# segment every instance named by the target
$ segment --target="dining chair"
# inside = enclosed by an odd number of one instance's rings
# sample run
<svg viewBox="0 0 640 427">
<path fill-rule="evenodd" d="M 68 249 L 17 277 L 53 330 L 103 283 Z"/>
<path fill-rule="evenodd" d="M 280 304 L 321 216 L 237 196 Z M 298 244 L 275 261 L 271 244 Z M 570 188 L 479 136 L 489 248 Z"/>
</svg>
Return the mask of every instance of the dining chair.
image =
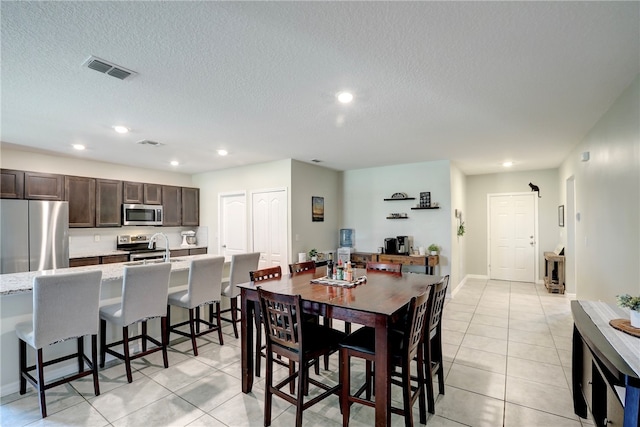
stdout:
<svg viewBox="0 0 640 427">
<path fill-rule="evenodd" d="M 217 331 L 220 345 L 224 345 L 220 316 L 220 306 L 222 273 L 224 265 L 224 256 L 219 256 L 194 260 L 190 261 L 187 289 L 174 292 L 168 294 L 167 309 L 167 342 L 171 332 L 191 339 L 194 356 L 198 356 L 196 338 L 208 333 Z M 189 319 L 171 326 L 170 316 L 172 305 L 183 308 L 188 310 Z M 213 323 L 211 317 L 208 322 L 200 318 L 200 307 L 205 304 L 216 305 L 216 312 L 217 324 Z M 178 329 L 189 324 L 189 333 Z M 208 328 L 202 332 L 198 326 L 202 323 Z"/>
<path fill-rule="evenodd" d="M 234 334 L 237 339 L 239 337 L 238 333 L 237 324 L 241 321 L 238 317 L 240 310 L 238 306 L 238 298 L 240 295 L 240 289 L 235 285 L 249 281 L 249 272 L 259 269 L 258 266 L 260 256 L 260 252 L 249 253 L 232 255 L 231 261 L 230 274 L 228 282 L 224 282 L 221 294 L 230 300 L 230 308 L 221 311 L 221 314 L 230 313 L 231 319 L 223 317 L 220 319 L 232 323 Z"/>
<path fill-rule="evenodd" d="M 316 263 L 313 261 L 305 261 L 307 262 L 302 262 L 289 264 L 289 270 L 291 274 L 294 274 L 308 272 L 315 272 L 316 268 Z"/>
<path fill-rule="evenodd" d="M 441 322 L 444 306 L 446 294 L 449 282 L 449 275 L 445 275 L 442 280 L 432 286 L 433 294 L 429 303 L 427 324 L 425 328 L 423 343 L 424 345 L 424 360 L 427 395 L 428 409 L 430 413 L 435 413 L 435 398 L 433 384 L 433 377 L 438 376 L 439 394 L 445 395 L 444 370 L 442 347 L 442 333 Z"/>
<path fill-rule="evenodd" d="M 400 367 L 399 380 L 397 374 L 392 370 L 389 380 L 392 385 L 401 386 L 403 399 L 403 408 L 391 406 L 392 413 L 403 415 L 406 426 L 413 426 L 413 418 L 412 407 L 417 399 L 419 403 L 419 414 L 421 423 L 426 424 L 425 385 L 423 354 L 423 337 L 427 316 L 428 303 L 432 292 L 430 287 L 430 291 L 413 298 L 409 301 L 407 321 L 402 331 L 390 328 L 388 337 L 389 343 L 388 347 L 392 361 L 392 367 Z M 351 334 L 340 343 L 340 376 L 342 385 L 341 394 L 341 406 L 343 417 L 343 427 L 349 426 L 350 407 L 354 402 L 369 406 L 375 407 L 375 401 L 371 400 L 373 365 L 375 358 L 375 330 L 370 327 L 363 327 Z M 365 360 L 365 382 L 353 395 L 351 394 L 350 373 L 351 357 L 357 357 Z M 416 375 L 411 376 L 411 362 L 416 359 Z M 360 397 L 366 392 L 365 398 Z"/>
<path fill-rule="evenodd" d="M 316 363 L 320 356 L 336 352 L 340 341 L 345 338 L 345 334 L 337 330 L 301 320 L 302 307 L 300 295 L 287 295 L 269 292 L 259 287 L 258 291 L 263 315 L 263 323 L 266 336 L 266 369 L 265 390 L 264 425 L 268 427 L 271 423 L 272 400 L 273 394 L 296 406 L 296 427 L 302 426 L 303 411 L 308 408 L 333 394 L 339 395 L 340 384 L 330 385 L 317 380 L 309 375 L 309 365 Z M 290 362 L 288 376 L 277 383 L 273 385 L 274 363 L 274 355 L 288 358 Z M 319 388 L 321 392 L 305 402 L 305 397 L 309 383 Z M 295 381 L 297 377 L 297 391 L 287 393 L 283 388 Z M 295 370 L 296 363 L 299 369 Z"/>
<path fill-rule="evenodd" d="M 385 273 L 398 276 L 402 276 L 402 264 L 396 263 L 367 262 L 366 267 L 367 272 Z"/>
<path fill-rule="evenodd" d="M 165 262 L 163 263 L 124 267 L 121 302 L 101 307 L 99 311 L 101 350 L 100 367 L 104 367 L 106 353 L 124 361 L 128 383 L 132 382 L 131 360 L 139 358 L 158 351 L 162 351 L 164 367 L 168 369 L 167 341 L 168 337 L 166 315 L 166 309 L 171 268 L 171 263 Z M 107 321 L 122 328 L 122 340 L 108 344 L 106 342 L 106 325 Z M 148 335 L 147 330 L 147 320 L 158 317 L 161 319 L 161 342 Z M 129 345 L 132 340 L 141 340 L 143 350 L 131 356 Z M 141 322 L 141 334 L 129 338 L 129 326 Z M 111 348 L 120 345 L 124 348 L 121 354 Z M 157 346 L 147 350 L 147 341 Z"/>
<path fill-rule="evenodd" d="M 94 393 L 97 397 L 100 393 L 99 388 L 97 354 L 98 316 L 102 271 L 88 271 L 38 276 L 33 279 L 33 313 L 31 321 L 17 324 L 15 331 L 19 340 L 19 395 L 25 394 L 27 381 L 36 389 L 39 396 L 40 411 L 42 418 L 47 417 L 45 391 L 56 386 L 93 374 Z M 45 384 L 44 368 L 77 357 L 78 373 Z M 77 352 L 44 362 L 43 348 L 73 338 L 77 338 Z M 27 344 L 36 350 L 36 361 L 34 366 L 27 366 Z M 91 360 L 84 353 L 84 335 L 91 335 Z M 30 371 L 37 371 L 37 378 L 30 374 Z M 90 369 L 85 371 L 85 362 Z"/>
</svg>

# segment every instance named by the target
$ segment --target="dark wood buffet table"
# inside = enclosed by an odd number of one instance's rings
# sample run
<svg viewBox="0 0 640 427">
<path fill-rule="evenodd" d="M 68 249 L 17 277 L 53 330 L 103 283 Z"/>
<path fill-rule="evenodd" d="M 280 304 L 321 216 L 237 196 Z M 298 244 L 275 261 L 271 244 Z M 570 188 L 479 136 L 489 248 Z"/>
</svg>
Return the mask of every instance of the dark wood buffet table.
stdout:
<svg viewBox="0 0 640 427">
<path fill-rule="evenodd" d="M 597 426 L 607 426 L 640 427 L 640 417 L 639 413 L 640 399 L 640 377 L 612 345 L 592 319 L 579 301 L 571 301 L 571 308 L 574 322 L 572 362 L 572 381 L 574 412 L 582 418 L 586 418 L 588 414 L 587 405 L 591 411 Z M 620 398 L 620 393 L 616 389 L 624 389 L 624 405 Z M 632 357 L 640 358 L 639 353 Z"/>
<path fill-rule="evenodd" d="M 266 290 L 286 294 L 299 294 L 303 300 L 303 308 L 304 312 L 355 323 L 375 328 L 376 366 L 375 388 L 376 392 L 376 426 L 389 426 L 391 419 L 390 404 L 391 394 L 390 383 L 386 380 L 392 366 L 387 349 L 387 328 L 401 313 L 412 297 L 428 291 L 429 287 L 441 278 L 435 276 L 407 273 L 401 277 L 397 277 L 382 273 L 368 273 L 367 282 L 352 288 L 346 288 L 310 283 L 311 279 L 324 276 L 326 272 L 321 268 L 314 273 L 295 275 L 285 275 L 279 280 L 261 282 L 260 286 Z M 254 346 L 253 341 L 254 327 L 253 316 L 254 304 L 258 299 L 258 293 L 253 281 L 238 285 L 241 289 L 241 307 L 242 311 L 241 334 L 242 390 L 245 394 L 251 391 L 253 383 Z M 356 277 L 364 275 L 366 271 L 356 268 Z"/>
</svg>

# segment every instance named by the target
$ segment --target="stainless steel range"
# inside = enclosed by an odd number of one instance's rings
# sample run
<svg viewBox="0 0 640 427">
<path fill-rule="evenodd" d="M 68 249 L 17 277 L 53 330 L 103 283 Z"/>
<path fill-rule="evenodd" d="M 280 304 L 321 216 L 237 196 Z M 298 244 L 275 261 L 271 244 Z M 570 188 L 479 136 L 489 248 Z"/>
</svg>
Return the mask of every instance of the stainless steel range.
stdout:
<svg viewBox="0 0 640 427">
<path fill-rule="evenodd" d="M 165 250 L 156 248 L 155 241 L 152 245 L 152 249 L 149 249 L 149 243 L 151 239 L 151 235 L 136 235 L 132 236 L 128 235 L 117 235 L 117 250 L 129 251 L 129 261 L 143 260 L 160 259 L 164 258 Z"/>
</svg>

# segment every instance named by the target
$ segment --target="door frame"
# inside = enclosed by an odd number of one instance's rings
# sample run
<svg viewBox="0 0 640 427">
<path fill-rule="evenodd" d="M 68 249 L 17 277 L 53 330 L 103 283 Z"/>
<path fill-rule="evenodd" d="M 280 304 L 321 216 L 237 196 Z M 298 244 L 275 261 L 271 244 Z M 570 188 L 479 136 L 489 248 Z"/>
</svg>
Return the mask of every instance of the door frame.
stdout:
<svg viewBox="0 0 640 427">
<path fill-rule="evenodd" d="M 487 233 L 486 237 L 487 253 L 486 273 L 488 278 L 491 279 L 490 267 L 491 263 L 491 197 L 518 196 L 528 196 L 534 198 L 534 270 L 534 283 L 539 284 L 541 283 L 539 271 L 540 270 L 539 261 L 539 241 L 538 236 L 539 232 L 538 211 L 538 198 L 534 192 L 508 192 L 506 193 L 487 193 Z"/>
<path fill-rule="evenodd" d="M 245 243 L 245 253 L 249 245 L 248 231 L 249 229 L 247 222 L 250 217 L 249 214 L 247 204 L 247 192 L 244 190 L 239 190 L 237 191 L 222 192 L 218 193 L 218 223 L 217 246 L 218 255 L 225 255 L 221 253 L 222 249 L 222 245 L 221 243 L 223 215 L 222 213 L 223 207 L 223 202 L 224 197 L 235 196 L 243 196 L 245 200 Z"/>
<path fill-rule="evenodd" d="M 253 252 L 254 248 L 253 209 L 253 203 L 254 195 L 256 194 L 272 192 L 284 192 L 286 202 L 287 202 L 286 216 L 287 224 L 286 231 L 287 229 L 286 244 L 286 257 L 287 263 L 291 263 L 291 241 L 290 237 L 291 231 L 290 232 L 291 224 L 291 202 L 289 198 L 289 192 L 287 187 L 275 187 L 273 188 L 268 188 L 252 190 L 249 192 L 248 215 L 249 228 L 248 239 L 248 244 Z"/>
</svg>

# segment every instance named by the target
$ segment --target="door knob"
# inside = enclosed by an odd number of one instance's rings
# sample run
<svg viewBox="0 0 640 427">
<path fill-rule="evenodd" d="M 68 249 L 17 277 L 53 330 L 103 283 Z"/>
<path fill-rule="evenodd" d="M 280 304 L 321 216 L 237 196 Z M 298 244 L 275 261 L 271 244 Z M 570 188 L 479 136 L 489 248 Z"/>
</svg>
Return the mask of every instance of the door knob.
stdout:
<svg viewBox="0 0 640 427">
<path fill-rule="evenodd" d="M 227 246 L 226 245 L 222 245 L 222 248 L 226 248 Z"/>
</svg>

